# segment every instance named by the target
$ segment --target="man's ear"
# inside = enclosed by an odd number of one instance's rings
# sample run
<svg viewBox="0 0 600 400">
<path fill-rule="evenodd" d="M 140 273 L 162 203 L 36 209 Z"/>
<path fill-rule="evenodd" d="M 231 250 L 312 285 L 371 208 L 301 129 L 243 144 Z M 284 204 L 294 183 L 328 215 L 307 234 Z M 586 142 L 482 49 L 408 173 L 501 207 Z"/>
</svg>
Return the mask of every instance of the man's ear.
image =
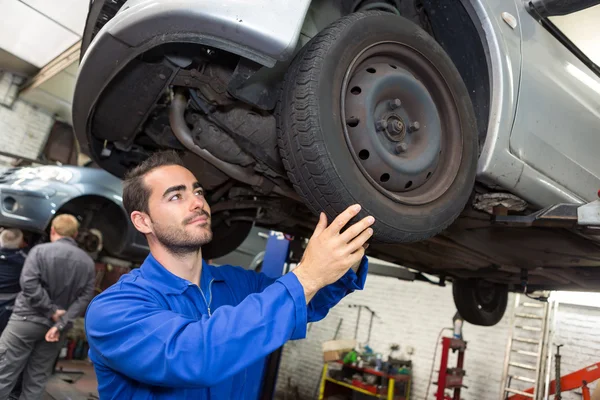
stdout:
<svg viewBox="0 0 600 400">
<path fill-rule="evenodd" d="M 135 228 L 140 232 L 144 234 L 152 233 L 152 228 L 151 221 L 149 215 L 143 212 L 137 211 L 133 211 L 130 216 L 132 222 Z"/>
</svg>

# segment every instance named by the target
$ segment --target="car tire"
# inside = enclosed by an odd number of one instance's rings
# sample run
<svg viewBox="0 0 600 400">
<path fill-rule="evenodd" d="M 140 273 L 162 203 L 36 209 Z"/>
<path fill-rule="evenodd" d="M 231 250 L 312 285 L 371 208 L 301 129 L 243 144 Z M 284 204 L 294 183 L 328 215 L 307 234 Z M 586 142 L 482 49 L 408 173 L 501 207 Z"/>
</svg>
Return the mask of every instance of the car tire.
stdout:
<svg viewBox="0 0 600 400">
<path fill-rule="evenodd" d="M 484 326 L 492 326 L 497 324 L 503 317 L 507 308 L 508 296 L 508 286 L 477 279 L 458 279 L 453 282 L 453 298 L 459 314 L 468 322 L 475 325 Z"/>
<path fill-rule="evenodd" d="M 474 185 L 478 151 L 478 136 L 473 108 L 466 87 L 452 61 L 437 42 L 421 28 L 405 18 L 382 12 L 353 13 L 336 21 L 313 38 L 296 56 L 287 73 L 276 113 L 278 124 L 278 142 L 283 163 L 295 189 L 313 213 L 325 212 L 330 221 L 352 204 L 361 203 L 362 210 L 355 220 L 370 215 L 375 216 L 374 237 L 378 242 L 393 243 L 424 240 L 440 232 L 453 222 L 464 208 Z M 392 131 L 374 123 L 380 117 L 392 122 Z M 364 82 L 365 88 L 360 92 L 356 82 Z M 396 153 L 403 150 L 403 142 L 407 147 L 403 154 Z M 398 105 L 387 97 L 400 100 Z"/>
<path fill-rule="evenodd" d="M 202 247 L 202 257 L 206 260 L 211 260 L 225 256 L 238 248 L 245 240 L 248 236 L 253 226 L 253 223 L 248 221 L 234 221 L 228 224 L 224 221 L 221 222 L 212 227 L 213 233 L 213 239 L 207 244 Z"/>
</svg>

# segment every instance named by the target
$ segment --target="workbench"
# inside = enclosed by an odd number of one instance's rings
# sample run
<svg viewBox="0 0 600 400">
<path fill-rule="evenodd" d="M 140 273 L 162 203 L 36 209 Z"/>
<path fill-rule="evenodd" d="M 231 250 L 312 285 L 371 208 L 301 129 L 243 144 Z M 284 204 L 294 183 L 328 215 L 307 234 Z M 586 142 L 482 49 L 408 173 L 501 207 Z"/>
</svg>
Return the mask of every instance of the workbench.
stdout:
<svg viewBox="0 0 600 400">
<path fill-rule="evenodd" d="M 323 368 L 319 394 L 319 400 L 327 400 L 330 396 L 341 395 L 349 400 L 353 400 L 358 398 L 363 399 L 409 400 L 411 380 L 411 375 L 391 375 L 369 368 L 360 368 L 357 366 L 347 364 L 343 364 L 343 372 L 340 374 L 347 376 L 353 373 L 372 376 L 377 383 L 376 385 L 369 385 L 356 380 L 349 382 L 333 378 L 329 372 L 330 364 L 326 363 Z M 341 362 L 335 362 L 341 364 Z"/>
</svg>

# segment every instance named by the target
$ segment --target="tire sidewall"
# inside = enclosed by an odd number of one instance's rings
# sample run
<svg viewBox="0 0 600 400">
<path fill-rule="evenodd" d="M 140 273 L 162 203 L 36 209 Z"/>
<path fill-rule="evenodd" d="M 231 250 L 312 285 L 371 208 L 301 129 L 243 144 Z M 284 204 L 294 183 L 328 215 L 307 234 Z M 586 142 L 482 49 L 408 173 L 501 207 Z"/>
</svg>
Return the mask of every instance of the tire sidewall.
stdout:
<svg viewBox="0 0 600 400">
<path fill-rule="evenodd" d="M 319 127 L 312 130 L 316 140 L 322 141 L 328 156 L 319 159 L 329 174 L 328 179 L 337 181 L 346 190 L 342 197 L 346 207 L 357 202 L 363 206 L 363 214 L 375 215 L 381 226 L 419 233 L 426 232 L 437 226 L 449 224 L 462 210 L 471 192 L 475 177 L 478 144 L 474 113 L 465 85 L 451 60 L 433 38 L 415 24 L 401 17 L 377 13 L 366 13 L 357 21 L 348 25 L 328 49 L 322 61 L 320 70 L 311 72 L 314 89 L 318 103 L 317 111 Z M 372 186 L 356 164 L 345 139 L 341 118 L 341 107 L 342 85 L 346 71 L 355 56 L 367 47 L 375 43 L 388 40 L 399 42 L 418 50 L 432 61 L 446 82 L 454 100 L 463 134 L 462 157 L 457 176 L 447 191 L 433 202 L 424 205 L 412 206 L 395 202 Z"/>
</svg>

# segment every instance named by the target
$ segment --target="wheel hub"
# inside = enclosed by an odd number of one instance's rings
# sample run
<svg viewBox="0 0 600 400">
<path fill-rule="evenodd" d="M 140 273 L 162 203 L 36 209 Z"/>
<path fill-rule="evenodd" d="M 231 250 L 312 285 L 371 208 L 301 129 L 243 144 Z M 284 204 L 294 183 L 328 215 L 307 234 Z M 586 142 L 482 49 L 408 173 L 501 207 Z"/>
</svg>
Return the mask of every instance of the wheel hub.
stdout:
<svg viewBox="0 0 600 400">
<path fill-rule="evenodd" d="M 403 192 L 415 189 L 423 185 L 435 170 L 438 163 L 440 147 L 440 123 L 436 108 L 425 87 L 403 68 L 387 63 L 372 63 L 358 71 L 350 81 L 350 92 L 346 98 L 346 114 L 354 118 L 347 122 L 351 144 L 363 162 L 364 167 L 369 176 L 385 189 L 394 192 Z M 424 129 L 414 129 L 420 126 L 422 120 Z"/>
<path fill-rule="evenodd" d="M 366 49 L 353 60 L 343 82 L 342 115 L 346 139 L 353 156 L 362 172 L 377 189 L 396 201 L 408 204 L 425 204 L 441 196 L 454 180 L 460 163 L 462 139 L 460 130 L 455 129 L 456 123 L 453 99 L 437 69 L 412 48 L 393 42 L 383 42 Z"/>
<path fill-rule="evenodd" d="M 388 119 L 381 119 L 377 124 L 377 129 L 383 131 L 387 136 L 389 140 L 397 142 L 401 142 L 405 139 L 406 135 L 406 127 L 401 117 L 395 114 L 393 114 L 386 118 Z"/>
</svg>

